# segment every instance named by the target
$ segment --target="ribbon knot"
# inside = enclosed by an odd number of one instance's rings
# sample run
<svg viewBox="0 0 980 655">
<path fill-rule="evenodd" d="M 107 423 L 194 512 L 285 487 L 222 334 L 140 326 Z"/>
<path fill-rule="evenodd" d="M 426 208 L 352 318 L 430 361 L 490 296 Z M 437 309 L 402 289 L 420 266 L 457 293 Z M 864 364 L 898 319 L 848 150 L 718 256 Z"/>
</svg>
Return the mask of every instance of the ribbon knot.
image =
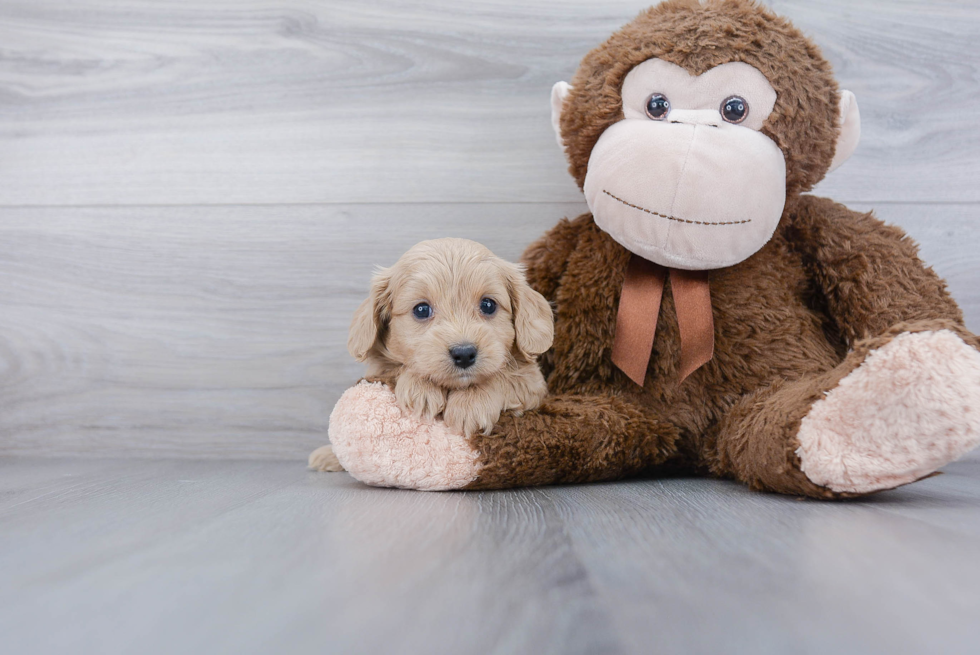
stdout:
<svg viewBox="0 0 980 655">
<path fill-rule="evenodd" d="M 612 360 L 631 380 L 643 386 L 652 350 L 665 282 L 670 277 L 681 343 L 680 382 L 713 358 L 714 330 L 709 285 L 706 271 L 671 270 L 633 254 L 628 265 L 618 309 Z"/>
</svg>

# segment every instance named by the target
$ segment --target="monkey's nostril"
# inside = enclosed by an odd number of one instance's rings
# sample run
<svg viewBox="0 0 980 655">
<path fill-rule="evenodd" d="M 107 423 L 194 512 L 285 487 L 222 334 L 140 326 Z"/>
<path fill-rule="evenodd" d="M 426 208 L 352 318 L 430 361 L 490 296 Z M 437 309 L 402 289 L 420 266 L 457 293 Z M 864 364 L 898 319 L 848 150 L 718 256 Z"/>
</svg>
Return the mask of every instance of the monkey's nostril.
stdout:
<svg viewBox="0 0 980 655">
<path fill-rule="evenodd" d="M 451 347 L 449 353 L 456 367 L 463 369 L 468 368 L 474 364 L 477 358 L 478 351 L 475 345 L 471 344 L 464 344 Z"/>
</svg>

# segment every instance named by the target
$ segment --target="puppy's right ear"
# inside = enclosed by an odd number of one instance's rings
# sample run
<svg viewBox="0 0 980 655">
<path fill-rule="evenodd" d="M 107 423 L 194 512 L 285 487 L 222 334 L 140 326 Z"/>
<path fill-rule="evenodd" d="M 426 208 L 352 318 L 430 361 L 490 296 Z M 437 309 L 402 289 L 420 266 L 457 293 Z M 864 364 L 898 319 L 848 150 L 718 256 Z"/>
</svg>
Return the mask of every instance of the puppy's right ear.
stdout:
<svg viewBox="0 0 980 655">
<path fill-rule="evenodd" d="M 381 270 L 372 277 L 371 291 L 369 297 L 363 301 L 354 313 L 349 331 L 348 344 L 348 352 L 358 361 L 365 361 L 390 319 L 390 294 L 389 290 L 390 276 L 387 270 Z"/>
<path fill-rule="evenodd" d="M 554 335 L 554 318 L 552 308 L 544 297 L 530 287 L 521 266 L 501 261 L 501 265 L 506 275 L 508 290 L 511 297 L 515 334 L 515 341 L 518 348 L 527 358 L 544 353 L 552 346 Z"/>
</svg>

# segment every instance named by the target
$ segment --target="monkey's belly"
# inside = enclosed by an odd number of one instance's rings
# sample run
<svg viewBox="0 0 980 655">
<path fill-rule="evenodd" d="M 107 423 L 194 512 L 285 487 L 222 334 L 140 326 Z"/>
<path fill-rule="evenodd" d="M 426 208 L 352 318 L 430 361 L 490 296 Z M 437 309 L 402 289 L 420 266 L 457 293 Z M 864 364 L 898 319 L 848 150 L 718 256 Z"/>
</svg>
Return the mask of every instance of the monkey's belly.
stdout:
<svg viewBox="0 0 980 655">
<path fill-rule="evenodd" d="M 741 395 L 777 379 L 794 380 L 806 375 L 830 370 L 843 359 L 847 347 L 835 336 L 831 318 L 810 306 L 814 303 L 810 283 L 797 256 L 783 246 L 782 239 L 777 237 L 758 254 L 738 266 L 712 272 L 710 282 L 715 335 L 714 356 L 703 368 L 679 386 L 672 377 L 676 376 L 681 340 L 671 293 L 665 292 L 646 387 L 651 388 L 651 376 L 660 378 L 660 384 L 678 386 L 674 398 L 692 395 L 703 401 L 705 393 L 714 390 L 724 396 Z"/>
</svg>

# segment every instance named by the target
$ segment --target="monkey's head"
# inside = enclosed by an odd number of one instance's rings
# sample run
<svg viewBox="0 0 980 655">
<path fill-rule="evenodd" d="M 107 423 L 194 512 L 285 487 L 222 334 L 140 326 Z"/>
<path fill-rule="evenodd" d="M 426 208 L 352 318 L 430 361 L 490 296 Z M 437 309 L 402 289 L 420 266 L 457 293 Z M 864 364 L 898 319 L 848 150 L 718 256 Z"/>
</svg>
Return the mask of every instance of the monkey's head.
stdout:
<svg viewBox="0 0 980 655">
<path fill-rule="evenodd" d="M 693 270 L 718 268 L 739 263 L 760 249 L 775 232 L 787 199 L 808 190 L 851 155 L 860 136 L 860 120 L 854 95 L 840 90 L 818 48 L 787 21 L 751 0 L 667 0 L 642 14 L 585 57 L 570 85 L 559 81 L 552 93 L 553 124 L 597 224 L 628 250 L 664 266 Z"/>
</svg>

